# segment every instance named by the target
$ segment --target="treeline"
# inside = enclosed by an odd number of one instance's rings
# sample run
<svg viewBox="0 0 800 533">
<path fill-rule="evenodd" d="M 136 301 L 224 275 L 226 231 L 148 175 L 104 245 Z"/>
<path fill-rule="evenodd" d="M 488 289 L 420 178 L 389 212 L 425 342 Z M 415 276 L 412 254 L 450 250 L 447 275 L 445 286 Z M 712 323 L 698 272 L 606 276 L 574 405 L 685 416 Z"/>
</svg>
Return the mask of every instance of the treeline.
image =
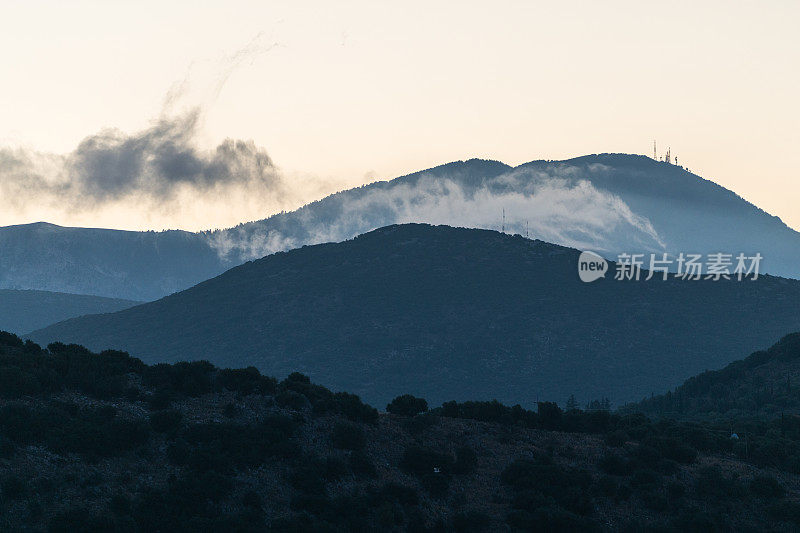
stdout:
<svg viewBox="0 0 800 533">
<path fill-rule="evenodd" d="M 785 483 L 767 474 L 740 478 L 718 468 L 698 465 L 700 454 L 718 454 L 790 472 L 800 472 L 800 424 L 791 418 L 738 424 L 738 438 L 731 438 L 731 428 L 689 421 L 653 420 L 642 414 L 611 412 L 601 401 L 594 410 L 562 409 L 552 402 L 540 402 L 534 411 L 493 401 L 448 402 L 431 410 L 426 400 L 405 394 L 388 403 L 385 416 L 353 395 L 333 392 L 297 372 L 280 381 L 254 369 L 220 369 L 206 362 L 148 365 L 120 351 L 93 353 L 80 346 L 55 343 L 44 348 L 10 334 L 0 334 L 0 528 L 60 531 L 356 531 L 360 530 L 455 531 L 511 530 L 534 531 L 607 529 L 601 510 L 617 509 L 617 525 L 633 530 L 727 530 L 741 527 L 789 529 L 800 526 L 800 507 Z M 585 450 L 539 443 L 532 448 L 529 440 L 544 433 L 548 444 L 566 433 L 593 441 Z M 452 435 L 461 420 L 477 421 L 472 443 Z M 30 472 L 31 464 L 47 464 L 49 453 L 57 457 L 57 470 Z M 624 516 L 631 505 L 648 509 L 649 518 Z M 496 494 L 489 506 L 483 499 L 488 486 Z M 496 450 L 520 447 L 511 457 Z M 585 464 L 576 462 L 581 455 L 593 457 Z M 147 464 L 146 475 L 134 473 Z"/>
</svg>

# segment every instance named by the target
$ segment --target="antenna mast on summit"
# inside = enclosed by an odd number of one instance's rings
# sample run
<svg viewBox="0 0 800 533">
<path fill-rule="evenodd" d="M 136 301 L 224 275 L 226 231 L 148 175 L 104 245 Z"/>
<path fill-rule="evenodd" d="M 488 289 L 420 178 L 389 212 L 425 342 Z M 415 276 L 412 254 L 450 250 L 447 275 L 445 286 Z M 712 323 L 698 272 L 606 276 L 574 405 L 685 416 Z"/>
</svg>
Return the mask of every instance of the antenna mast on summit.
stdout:
<svg viewBox="0 0 800 533">
<path fill-rule="evenodd" d="M 654 153 L 653 159 L 655 160 L 659 159 L 657 157 L 656 143 L 656 140 L 654 140 L 653 143 L 653 155 Z"/>
<path fill-rule="evenodd" d="M 505 233 L 505 211 L 503 207 L 502 212 L 502 219 L 501 232 Z"/>
</svg>

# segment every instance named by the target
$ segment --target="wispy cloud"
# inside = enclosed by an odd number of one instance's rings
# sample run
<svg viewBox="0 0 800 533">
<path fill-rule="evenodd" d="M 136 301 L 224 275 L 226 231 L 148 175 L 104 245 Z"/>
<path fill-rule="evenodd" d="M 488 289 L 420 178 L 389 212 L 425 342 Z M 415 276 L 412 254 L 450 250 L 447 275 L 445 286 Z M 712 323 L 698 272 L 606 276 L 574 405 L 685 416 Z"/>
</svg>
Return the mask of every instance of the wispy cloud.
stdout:
<svg viewBox="0 0 800 533">
<path fill-rule="evenodd" d="M 243 47 L 212 62 L 213 80 L 199 83 L 196 64 L 190 67 L 186 76 L 168 91 L 160 115 L 141 131 L 128 133 L 110 127 L 83 139 L 69 154 L 51 154 L 23 148 L 0 147 L 0 193 L 6 217 L 25 215 L 39 219 L 101 218 L 103 212 L 132 212 L 142 219 L 168 213 L 184 212 L 213 226 L 215 211 L 238 210 L 238 217 L 251 213 L 257 218 L 302 203 L 301 183 L 288 183 L 288 178 L 279 171 L 266 151 L 252 141 L 226 139 L 213 148 L 202 148 L 198 141 L 205 111 L 215 100 L 234 70 L 278 46 L 260 34 Z M 189 94 L 199 86 L 204 94 Z"/>
<path fill-rule="evenodd" d="M 665 245 L 649 221 L 633 212 L 618 196 L 597 189 L 587 180 L 582 178 L 580 169 L 566 167 L 553 174 L 522 170 L 512 171 L 475 186 L 464 184 L 456 178 L 425 176 L 412 184 L 398 183 L 383 187 L 369 187 L 363 191 L 332 198 L 297 211 L 263 221 L 209 234 L 210 241 L 222 256 L 232 259 L 246 260 L 308 244 L 343 240 L 385 225 L 398 223 L 419 222 L 488 229 L 501 229 L 501 213 L 505 210 L 505 224 L 507 232 L 525 234 L 547 241 L 573 247 L 611 253 L 627 250 L 662 250 Z"/>
</svg>

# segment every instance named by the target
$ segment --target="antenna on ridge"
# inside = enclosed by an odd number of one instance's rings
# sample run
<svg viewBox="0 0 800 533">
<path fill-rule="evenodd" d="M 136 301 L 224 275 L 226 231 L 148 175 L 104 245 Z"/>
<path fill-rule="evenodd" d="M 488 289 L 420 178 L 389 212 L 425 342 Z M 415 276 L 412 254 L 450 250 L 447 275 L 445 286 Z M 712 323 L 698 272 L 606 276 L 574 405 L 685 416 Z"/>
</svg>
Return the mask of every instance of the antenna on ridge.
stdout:
<svg viewBox="0 0 800 533">
<path fill-rule="evenodd" d="M 659 159 L 657 157 L 656 144 L 656 140 L 654 140 L 653 143 L 653 159 L 655 160 Z"/>
<path fill-rule="evenodd" d="M 505 211 L 503 207 L 502 212 L 502 221 L 501 232 L 505 233 Z"/>
<path fill-rule="evenodd" d="M 526 227 L 525 238 L 527 239 L 529 237 L 528 222 L 526 219 Z"/>
</svg>

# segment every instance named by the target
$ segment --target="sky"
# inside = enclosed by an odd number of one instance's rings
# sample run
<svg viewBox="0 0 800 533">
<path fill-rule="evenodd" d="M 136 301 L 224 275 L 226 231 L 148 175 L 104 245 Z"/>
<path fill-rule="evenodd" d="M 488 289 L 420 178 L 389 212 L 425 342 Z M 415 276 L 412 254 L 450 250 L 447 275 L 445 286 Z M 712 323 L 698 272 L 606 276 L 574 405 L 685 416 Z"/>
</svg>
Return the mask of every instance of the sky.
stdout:
<svg viewBox="0 0 800 533">
<path fill-rule="evenodd" d="M 476 156 L 515 165 L 535 159 L 563 159 L 591 153 L 618 152 L 651 155 L 656 139 L 660 156 L 668 146 L 683 166 L 734 191 L 800 230 L 800 184 L 794 158 L 800 142 L 800 68 L 800 1 L 745 2 L 424 2 L 76 1 L 0 1 L 0 225 L 45 221 L 66 225 L 143 229 L 226 227 L 290 209 L 342 189 Z"/>
</svg>

